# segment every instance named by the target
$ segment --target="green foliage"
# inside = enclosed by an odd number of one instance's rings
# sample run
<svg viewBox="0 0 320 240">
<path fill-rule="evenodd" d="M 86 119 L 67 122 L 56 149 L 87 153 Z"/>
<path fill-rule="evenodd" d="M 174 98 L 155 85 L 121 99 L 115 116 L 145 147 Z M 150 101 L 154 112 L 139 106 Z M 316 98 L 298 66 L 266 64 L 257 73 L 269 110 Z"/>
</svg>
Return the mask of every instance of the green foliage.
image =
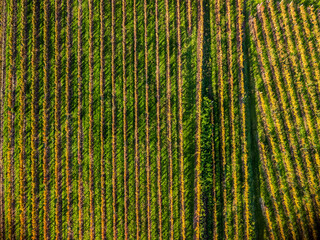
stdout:
<svg viewBox="0 0 320 240">
<path fill-rule="evenodd" d="M 0 2 L 0 238 L 43 239 L 223 239 L 227 238 L 242 239 L 316 239 L 319 234 L 320 198 L 319 191 L 320 144 L 319 91 L 320 27 L 319 0 L 268 2 L 257 0 L 210 0 L 186 1 L 88 0 L 68 1 L 11 0 Z"/>
</svg>

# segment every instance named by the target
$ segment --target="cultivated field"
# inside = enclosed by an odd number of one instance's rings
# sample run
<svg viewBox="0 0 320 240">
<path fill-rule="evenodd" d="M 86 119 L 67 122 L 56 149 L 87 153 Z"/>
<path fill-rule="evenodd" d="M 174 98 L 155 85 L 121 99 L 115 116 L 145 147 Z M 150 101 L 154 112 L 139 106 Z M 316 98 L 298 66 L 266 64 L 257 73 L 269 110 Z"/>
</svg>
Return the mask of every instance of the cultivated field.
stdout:
<svg viewBox="0 0 320 240">
<path fill-rule="evenodd" d="M 320 14 L 318 1 L 304 1 L 210 0 L 140 0 L 0 0 L 0 239 L 243 239 L 320 239 Z"/>
</svg>

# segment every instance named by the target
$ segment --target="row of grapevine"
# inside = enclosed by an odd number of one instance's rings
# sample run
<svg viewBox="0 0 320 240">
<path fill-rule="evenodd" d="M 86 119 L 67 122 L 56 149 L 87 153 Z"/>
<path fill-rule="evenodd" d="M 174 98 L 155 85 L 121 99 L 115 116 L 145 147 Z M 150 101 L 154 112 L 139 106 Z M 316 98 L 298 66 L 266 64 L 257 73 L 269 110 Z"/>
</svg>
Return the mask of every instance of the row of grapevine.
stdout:
<svg viewBox="0 0 320 240">
<path fill-rule="evenodd" d="M 54 141 L 55 147 L 55 196 L 56 200 L 55 213 L 55 233 L 56 239 L 62 239 L 62 190 L 61 186 L 62 184 L 61 161 L 61 115 L 61 81 L 60 83 L 61 75 L 61 14 L 61 1 L 56 1 L 55 4 L 55 51 L 55 65 L 54 63 L 55 78 L 54 109 L 55 107 L 54 116 L 54 121 L 55 137 Z"/>
<path fill-rule="evenodd" d="M 0 22 L 1 20 L 0 43 L 0 81 L 0 159 L 0 213 L 1 217 L 0 218 L 0 237 L 5 239 L 5 202 L 4 171 L 3 150 L 4 148 L 4 135 L 3 131 L 4 127 L 4 108 L 5 86 L 5 76 L 6 60 L 5 62 L 6 56 L 6 32 L 3 30 L 6 29 L 7 21 L 7 15 L 5 10 L 6 6 L 6 1 L 2 1 L 0 7 L 1 11 L 1 15 Z"/>
<path fill-rule="evenodd" d="M 21 63 L 21 76 L 19 86 L 20 84 L 20 121 L 19 125 L 20 129 L 19 135 L 20 163 L 20 174 L 19 172 L 20 186 L 20 226 L 21 224 L 20 234 L 21 238 L 26 238 L 26 193 L 25 195 L 26 189 L 26 93 L 27 71 L 27 33 L 26 29 L 27 25 L 27 2 L 23 0 L 22 6 L 23 10 L 22 11 L 22 15 L 21 17 L 23 21 L 23 28 L 21 32 L 22 45 L 21 50 L 21 56 L 23 56 Z"/>
<path fill-rule="evenodd" d="M 244 67 L 244 51 L 243 46 L 244 38 L 244 13 L 243 15 L 244 7 L 244 2 L 240 0 L 236 2 L 237 8 L 237 27 L 236 25 L 237 33 L 237 43 L 238 65 L 239 91 L 240 125 L 241 159 L 244 176 L 243 203 L 244 225 L 244 236 L 247 240 L 250 235 L 250 229 L 251 221 L 250 212 L 249 187 L 249 169 L 248 156 L 247 135 L 246 125 L 247 127 L 246 118 L 245 90 Z"/>
<path fill-rule="evenodd" d="M 218 73 L 218 89 L 219 101 L 220 119 L 219 123 L 220 129 L 220 140 L 221 144 L 220 148 L 222 164 L 222 182 L 223 188 L 222 186 L 223 198 L 223 209 L 222 213 L 224 218 L 223 230 L 224 232 L 223 236 L 227 236 L 228 229 L 227 218 L 226 220 L 227 214 L 227 200 L 226 177 L 226 160 L 225 131 L 224 104 L 224 88 L 223 69 L 222 71 L 223 65 L 223 60 L 221 42 L 221 26 L 220 28 L 221 21 L 220 10 L 221 6 L 220 1 L 216 1 L 216 21 L 218 34 L 217 35 L 217 51 Z M 229 2 L 227 2 L 227 10 L 229 10 Z"/>
<path fill-rule="evenodd" d="M 128 239 L 128 175 L 128 161 L 127 157 L 128 153 L 127 146 L 127 82 L 126 61 L 126 1 L 122 1 L 122 36 L 123 60 L 122 64 L 123 70 L 123 134 L 124 134 L 123 138 L 124 170 L 124 208 L 125 220 L 124 224 L 125 232 L 125 239 Z"/>
<path fill-rule="evenodd" d="M 89 9 L 89 91 L 89 110 L 88 108 L 89 114 L 89 170 L 89 176 L 90 208 L 90 239 L 95 239 L 95 231 L 96 233 L 95 224 L 95 210 L 94 197 L 95 193 L 94 184 L 94 140 L 93 130 L 94 126 L 93 105 L 93 92 L 94 70 L 94 54 L 93 43 L 94 25 L 93 27 L 94 1 L 90 0 L 88 5 Z"/>
<path fill-rule="evenodd" d="M 66 41 L 66 82 L 65 87 L 66 97 L 65 95 L 66 101 L 66 121 L 65 125 L 66 137 L 66 177 L 67 199 L 67 227 L 68 231 L 67 235 L 67 239 L 72 239 L 73 233 L 73 225 L 72 218 L 73 212 L 72 179 L 72 130 L 71 103 L 72 99 L 71 98 L 71 80 L 72 76 L 71 71 L 72 71 L 71 67 L 72 61 L 71 63 L 72 37 L 71 32 L 72 22 L 72 18 L 73 18 L 72 14 L 71 1 L 67 1 L 67 18 Z"/>
<path fill-rule="evenodd" d="M 116 86 L 115 77 L 116 79 L 115 73 L 116 75 L 115 68 L 115 45 L 116 41 L 115 36 L 115 1 L 113 0 L 111 3 L 111 46 L 112 44 L 111 51 L 112 49 L 111 66 L 112 70 L 111 71 L 112 76 L 111 74 L 112 80 L 111 78 L 112 90 L 112 202 L 113 216 L 112 214 L 113 222 L 113 239 L 117 239 L 117 228 L 116 224 L 117 224 L 116 206 L 117 190 L 116 185 L 117 179 L 116 180 L 117 175 L 116 172 L 117 174 L 116 168 L 117 170 L 116 161 L 116 107 Z"/>
<path fill-rule="evenodd" d="M 210 142 L 212 162 L 212 190 L 213 188 L 212 195 L 212 202 L 214 203 L 212 209 L 212 217 L 213 223 L 211 227 L 212 227 L 212 233 L 213 239 L 217 240 L 219 236 L 218 231 L 218 207 L 216 203 L 217 203 L 218 196 L 217 194 L 216 187 L 218 184 L 216 177 L 218 175 L 216 172 L 217 166 L 217 161 L 215 161 L 216 156 L 218 155 L 216 149 L 215 149 L 218 144 L 216 143 L 215 138 L 215 125 L 216 121 L 214 109 L 214 105 L 212 104 L 210 108 L 210 118 L 211 130 L 210 134 L 211 142 Z M 214 27 L 216 23 L 215 21 L 210 21 L 210 35 L 214 37 L 215 29 Z M 210 8 L 210 15 L 213 15 L 215 13 L 216 9 L 215 3 L 211 2 L 209 6 Z M 210 47 L 214 53 L 212 54 L 216 54 L 215 50 L 216 48 L 215 44 L 215 40 L 213 37 L 210 42 Z M 213 73 L 215 73 L 215 69 L 213 67 Z M 212 93 L 214 92 L 212 89 Z"/>
<path fill-rule="evenodd" d="M 157 193 L 158 215 L 158 223 L 159 239 L 163 240 L 162 219 L 162 201 L 161 174 L 161 131 L 160 120 L 161 122 L 160 115 L 160 79 L 159 46 L 159 19 L 158 0 L 156 0 L 155 3 L 155 24 L 156 52 L 156 104 L 156 108 L 157 130 L 157 183 Z"/>
<path fill-rule="evenodd" d="M 195 155 L 195 195 L 194 232 L 194 239 L 200 239 L 200 222 L 201 200 L 201 184 L 200 180 L 201 170 L 201 115 L 202 85 L 203 71 L 202 67 L 203 51 L 204 19 L 203 0 L 198 0 L 198 6 L 197 35 L 197 71 L 196 94 L 196 142 L 195 146 L 196 150 Z"/>
<path fill-rule="evenodd" d="M 165 2 L 166 18 L 165 16 L 166 34 L 166 89 L 167 111 L 167 144 L 169 163 L 169 208 L 170 213 L 169 220 L 170 224 L 169 237 L 171 240 L 174 239 L 174 225 L 173 198 L 173 167 L 172 144 L 172 122 L 171 117 L 172 119 L 171 102 L 171 85 L 170 62 L 170 31 L 169 20 L 170 22 L 169 15 L 169 4 L 168 0 L 166 0 Z"/>
<path fill-rule="evenodd" d="M 232 173 L 233 191 L 234 195 L 232 201 L 232 211 L 234 218 L 234 234 L 237 239 L 239 235 L 239 222 L 237 209 L 238 195 L 238 186 L 237 175 L 238 175 L 236 167 L 237 163 L 236 162 L 236 147 L 235 140 L 236 142 L 235 135 L 236 135 L 235 130 L 234 122 L 235 116 L 234 108 L 235 108 L 233 91 L 234 93 L 234 79 L 233 72 L 232 49 L 232 34 L 231 23 L 232 25 L 231 16 L 231 4 L 229 0 L 226 3 L 227 27 L 227 47 L 228 51 L 227 55 L 228 69 L 228 76 L 229 82 L 228 82 L 230 94 L 230 105 L 229 109 L 230 119 L 230 127 L 231 149 L 231 157 Z M 225 231 L 227 234 L 227 227 Z M 226 179 L 223 180 L 226 181 Z"/>
<path fill-rule="evenodd" d="M 9 57 L 10 59 L 8 73 L 8 83 L 7 87 L 8 91 L 8 108 L 7 112 L 8 120 L 8 144 L 7 161 L 9 166 L 8 169 L 9 182 L 8 187 L 8 229 L 8 237 L 14 239 L 16 234 L 15 223 L 15 201 L 15 172 L 16 172 L 14 167 L 15 161 L 14 155 L 15 151 L 15 130 L 14 126 L 15 122 L 15 114 L 14 110 L 15 104 L 15 99 L 16 73 L 16 62 L 17 50 L 16 46 L 17 42 L 17 2 L 14 0 L 10 1 L 11 14 L 9 22 L 10 29 L 10 33 L 8 41 L 9 49 Z"/>
<path fill-rule="evenodd" d="M 105 181 L 106 175 L 106 168 L 105 145 L 104 133 L 105 121 L 105 105 L 104 101 L 105 91 L 105 57 L 104 59 L 105 51 L 105 40 L 104 42 L 105 31 L 104 20 L 105 22 L 104 2 L 101 0 L 100 3 L 100 77 L 100 134 L 100 147 L 101 179 L 100 192 L 101 190 L 101 207 L 100 205 L 101 213 L 101 239 L 107 239 L 107 234 L 106 227 L 107 229 L 106 218 L 106 179 Z"/>
<path fill-rule="evenodd" d="M 145 165 L 146 171 L 146 179 L 147 207 L 147 238 L 151 240 L 151 228 L 152 230 L 151 221 L 151 179 L 150 172 L 151 168 L 150 161 L 150 134 L 149 111 L 149 97 L 148 64 L 148 33 L 147 29 L 148 25 L 147 4 L 147 0 L 144 0 L 144 9 L 143 13 L 144 17 L 144 55 L 145 85 L 145 132 L 146 132 L 145 136 L 146 140 L 145 145 L 146 150 L 145 148 L 146 167 Z"/>
<path fill-rule="evenodd" d="M 50 2 L 45 0 L 44 7 L 44 51 L 43 49 L 44 54 L 43 58 L 44 62 L 44 92 L 43 115 L 43 141 L 44 145 L 43 160 L 43 176 L 44 174 L 43 183 L 45 188 L 44 199 L 44 215 L 43 219 L 44 231 L 43 235 L 46 240 L 50 239 L 51 234 L 50 229 L 50 198 L 51 200 L 50 191 L 50 171 L 49 171 L 51 151 L 50 150 L 50 96 L 51 98 L 50 89 L 50 75 L 49 50 L 49 40 L 50 36 L 49 23 L 50 13 L 49 6 Z"/>
<path fill-rule="evenodd" d="M 134 157 L 135 179 L 135 210 L 136 220 L 135 218 L 136 224 L 136 239 L 140 239 L 141 234 L 140 231 L 141 218 L 140 217 L 140 197 L 141 199 L 140 192 L 140 167 L 139 144 L 139 105 L 138 84 L 139 86 L 138 77 L 138 53 L 137 40 L 138 42 L 137 35 L 137 4 L 136 0 L 133 0 L 133 17 L 134 31 L 133 29 L 134 40 L 133 42 L 134 48 L 133 52 L 134 56 L 134 71 L 133 69 L 134 75 L 134 140 Z"/>
<path fill-rule="evenodd" d="M 32 180 L 32 235 L 33 239 L 37 239 L 39 236 L 39 200 L 38 196 L 39 188 L 38 167 L 39 161 L 39 123 L 38 125 L 39 119 L 39 80 L 39 48 L 39 23 L 38 19 L 39 13 L 39 5 L 36 0 L 33 1 L 32 18 L 32 25 L 33 29 L 32 34 L 32 56 L 31 65 L 32 71 L 31 76 L 32 80 L 31 85 L 32 102 L 31 107 L 31 120 L 32 124 L 31 129 L 31 160 L 32 164 L 31 168 Z"/>
<path fill-rule="evenodd" d="M 83 108 L 83 71 L 82 67 L 83 59 L 83 44 L 82 40 L 83 34 L 82 26 L 83 22 L 83 18 L 82 1 L 80 0 L 78 3 L 78 14 L 77 25 L 78 29 L 77 34 L 78 45 L 77 52 L 77 95 L 78 95 L 77 102 L 78 107 L 77 108 L 77 139 L 78 137 L 77 146 L 77 152 L 78 174 L 78 189 L 77 187 L 78 193 L 78 225 L 79 231 L 78 236 L 80 240 L 84 239 L 84 220 L 85 222 L 84 215 L 84 199 L 83 166 L 83 114 L 82 116 Z"/>
<path fill-rule="evenodd" d="M 180 207 L 181 229 L 180 231 L 181 235 L 181 239 L 186 240 L 185 226 L 186 228 L 185 217 L 185 197 L 184 162 L 184 148 L 183 144 L 184 140 L 183 129 L 183 95 L 182 97 L 183 91 L 183 85 L 181 55 L 182 55 L 181 48 L 181 25 L 180 4 L 180 0 L 176 0 L 177 16 L 177 82 L 178 94 L 177 92 L 178 98 L 178 127 L 179 135 L 178 133 L 179 143 L 179 168 L 180 174 L 179 178 L 180 192 Z"/>
</svg>

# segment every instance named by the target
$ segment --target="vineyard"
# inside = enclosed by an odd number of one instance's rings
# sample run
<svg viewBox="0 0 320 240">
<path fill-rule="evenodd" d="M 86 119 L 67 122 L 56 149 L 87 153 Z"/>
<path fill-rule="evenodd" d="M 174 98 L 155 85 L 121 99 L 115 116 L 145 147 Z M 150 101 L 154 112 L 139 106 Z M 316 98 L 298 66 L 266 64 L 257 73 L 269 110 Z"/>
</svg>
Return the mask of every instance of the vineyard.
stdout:
<svg viewBox="0 0 320 240">
<path fill-rule="evenodd" d="M 247 239 L 320 239 L 320 3 L 315 0 L 288 1 L 258 0 L 142 0 L 0 0 L 0 239 Z"/>
</svg>

